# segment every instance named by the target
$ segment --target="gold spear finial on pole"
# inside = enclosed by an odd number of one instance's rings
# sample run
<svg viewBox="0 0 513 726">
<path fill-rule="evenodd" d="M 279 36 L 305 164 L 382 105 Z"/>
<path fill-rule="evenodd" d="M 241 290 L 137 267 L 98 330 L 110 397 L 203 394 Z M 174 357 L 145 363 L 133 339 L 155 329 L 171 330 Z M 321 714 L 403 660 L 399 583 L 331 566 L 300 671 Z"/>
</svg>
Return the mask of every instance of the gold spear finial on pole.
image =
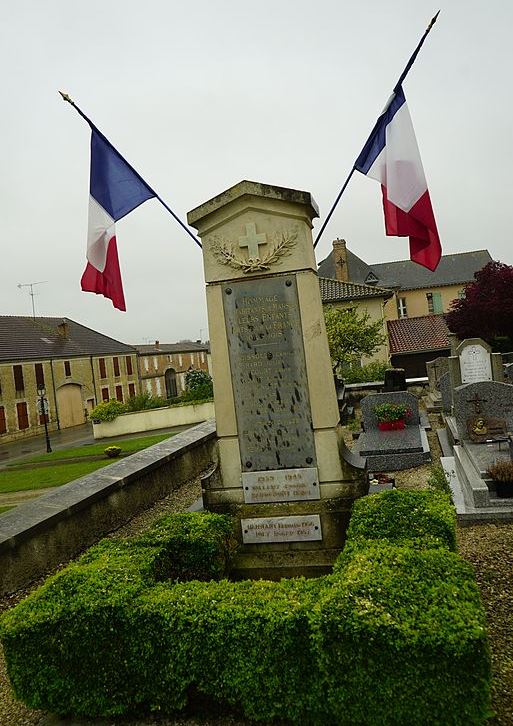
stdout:
<svg viewBox="0 0 513 726">
<path fill-rule="evenodd" d="M 430 22 L 428 26 L 427 31 L 430 31 L 437 19 L 439 14 L 440 14 L 440 9 L 435 15 Z"/>
<path fill-rule="evenodd" d="M 66 101 L 72 105 L 74 105 L 74 103 L 70 96 L 65 92 L 59 91 L 60 94 L 63 100 Z"/>
</svg>

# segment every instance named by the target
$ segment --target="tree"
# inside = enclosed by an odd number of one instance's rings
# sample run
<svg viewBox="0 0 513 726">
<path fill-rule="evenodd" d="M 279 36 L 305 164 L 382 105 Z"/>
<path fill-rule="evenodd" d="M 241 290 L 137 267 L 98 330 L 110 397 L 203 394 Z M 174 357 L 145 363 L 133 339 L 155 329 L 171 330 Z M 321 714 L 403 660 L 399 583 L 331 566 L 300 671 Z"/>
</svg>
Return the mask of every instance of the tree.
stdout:
<svg viewBox="0 0 513 726">
<path fill-rule="evenodd" d="M 183 400 L 202 400 L 212 398 L 213 394 L 213 384 L 212 379 L 208 373 L 202 370 L 194 369 L 190 368 L 185 375 L 185 383 L 186 389 L 180 398 Z"/>
<path fill-rule="evenodd" d="M 362 357 L 371 356 L 386 340 L 383 330 L 383 324 L 381 320 L 370 322 L 370 316 L 367 312 L 360 314 L 353 308 L 343 309 L 327 306 L 324 312 L 328 340 L 334 373 L 339 371 L 343 376 L 344 370 L 360 365 Z"/>
<path fill-rule="evenodd" d="M 492 261 L 475 274 L 475 280 L 466 285 L 463 298 L 454 301 L 449 312 L 446 316 L 446 321 L 449 329 L 461 339 L 476 337 L 481 337 L 495 347 L 500 347 L 498 339 L 503 338 L 509 339 L 504 347 L 508 348 L 513 340 L 513 266 L 498 262 Z"/>
</svg>

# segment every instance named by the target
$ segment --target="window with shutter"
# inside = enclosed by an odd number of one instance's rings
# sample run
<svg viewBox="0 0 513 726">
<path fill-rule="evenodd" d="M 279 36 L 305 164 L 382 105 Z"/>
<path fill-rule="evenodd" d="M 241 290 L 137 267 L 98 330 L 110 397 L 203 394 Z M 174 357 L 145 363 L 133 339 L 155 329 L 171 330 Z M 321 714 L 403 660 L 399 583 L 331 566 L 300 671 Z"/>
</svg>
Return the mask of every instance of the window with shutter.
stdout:
<svg viewBox="0 0 513 726">
<path fill-rule="evenodd" d="M 13 372 L 16 392 L 24 392 L 24 382 L 22 366 L 20 365 L 13 365 Z"/>
<path fill-rule="evenodd" d="M 35 366 L 35 370 L 36 384 L 37 388 L 40 388 L 45 386 L 44 377 L 43 365 L 40 363 L 36 363 Z"/>
<path fill-rule="evenodd" d="M 27 406 L 26 402 L 20 402 L 16 404 L 17 410 L 18 423 L 18 427 L 20 430 L 27 429 L 29 426 L 28 413 Z"/>
</svg>

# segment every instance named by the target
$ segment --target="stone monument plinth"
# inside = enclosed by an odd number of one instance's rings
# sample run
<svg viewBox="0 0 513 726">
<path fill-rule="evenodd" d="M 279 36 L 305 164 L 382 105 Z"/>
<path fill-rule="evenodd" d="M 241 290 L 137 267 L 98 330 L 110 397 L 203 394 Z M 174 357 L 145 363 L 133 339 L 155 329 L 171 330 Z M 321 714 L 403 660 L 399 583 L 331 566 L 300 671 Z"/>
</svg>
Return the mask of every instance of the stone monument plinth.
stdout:
<svg viewBox="0 0 513 726">
<path fill-rule="evenodd" d="M 310 193 L 247 181 L 243 181 L 188 213 L 188 222 L 197 229 L 202 241 L 209 324 L 216 419 L 219 449 L 219 469 L 203 483 L 204 507 L 212 511 L 232 513 L 240 523 L 237 533 L 241 546 L 235 565 L 237 576 L 277 578 L 293 574 L 317 575 L 328 570 L 341 548 L 353 499 L 365 493 L 364 461 L 345 449 L 340 435 L 338 407 L 325 328 L 311 232 L 313 218 L 319 213 Z"/>
</svg>

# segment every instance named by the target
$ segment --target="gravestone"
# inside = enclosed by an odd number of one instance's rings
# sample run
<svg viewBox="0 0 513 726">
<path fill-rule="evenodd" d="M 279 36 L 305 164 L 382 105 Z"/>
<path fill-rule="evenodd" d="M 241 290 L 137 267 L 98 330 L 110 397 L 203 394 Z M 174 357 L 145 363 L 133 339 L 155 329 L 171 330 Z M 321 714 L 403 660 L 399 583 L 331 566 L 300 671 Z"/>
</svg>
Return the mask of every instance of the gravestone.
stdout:
<svg viewBox="0 0 513 726">
<path fill-rule="evenodd" d="M 471 515 L 478 512 L 487 518 L 492 518 L 499 512 L 501 516 L 506 516 L 506 507 L 511 507 L 511 502 L 502 501 L 497 495 L 495 483 L 487 473 L 490 466 L 497 461 L 510 460 L 509 441 L 509 432 L 513 430 L 513 385 L 496 381 L 481 381 L 474 383 L 464 384 L 455 388 L 453 392 L 453 411 L 459 442 L 453 448 L 455 467 L 458 484 L 462 491 L 465 511 Z"/>
<path fill-rule="evenodd" d="M 441 401 L 442 411 L 445 413 L 450 413 L 452 405 L 452 393 L 450 377 L 449 371 L 441 375 L 438 381 L 438 386 L 440 393 L 441 397 Z"/>
<path fill-rule="evenodd" d="M 352 501 L 366 492 L 363 461 L 344 448 L 339 425 L 339 411 L 326 335 L 311 233 L 312 219 L 318 215 L 314 200 L 305 192 L 244 181 L 188 213 L 188 222 L 198 229 L 203 246 L 220 468 L 202 482 L 204 507 L 212 511 L 232 513 L 239 522 L 237 534 L 240 544 L 235 564 L 235 576 L 277 578 L 291 574 L 315 575 L 328 570 L 343 544 Z"/>
<path fill-rule="evenodd" d="M 428 412 L 434 412 L 442 410 L 442 398 L 439 383 L 440 379 L 449 369 L 448 357 L 439 357 L 426 363 L 426 368 L 429 384 L 429 390 L 425 401 Z"/>
<path fill-rule="evenodd" d="M 453 389 L 463 384 L 494 380 L 503 381 L 504 375 L 501 353 L 492 353 L 491 348 L 484 340 L 477 338 L 463 340 L 456 348 L 456 355 L 449 356 L 449 369 Z"/>
<path fill-rule="evenodd" d="M 501 382 L 489 381 L 462 385 L 456 388 L 453 395 L 454 401 L 454 416 L 461 439 L 469 440 L 482 441 L 503 435 L 509 430 L 513 430 L 513 385 Z"/>
<path fill-rule="evenodd" d="M 426 432 L 420 424 L 420 418 L 418 400 L 413 394 L 406 392 L 391 392 L 387 393 L 372 394 L 365 396 L 360 403 L 364 430 L 355 445 L 355 449 L 362 456 L 366 457 L 369 470 L 373 472 L 401 470 L 421 465 L 429 461 L 431 457 Z M 396 403 L 405 404 L 411 410 L 412 414 L 403 430 L 383 431 L 379 430 L 377 417 L 374 408 L 381 403 Z"/>
<path fill-rule="evenodd" d="M 384 386 L 383 390 L 386 392 L 401 391 L 407 391 L 405 370 L 401 368 L 392 368 L 386 370 L 384 376 Z"/>
</svg>

